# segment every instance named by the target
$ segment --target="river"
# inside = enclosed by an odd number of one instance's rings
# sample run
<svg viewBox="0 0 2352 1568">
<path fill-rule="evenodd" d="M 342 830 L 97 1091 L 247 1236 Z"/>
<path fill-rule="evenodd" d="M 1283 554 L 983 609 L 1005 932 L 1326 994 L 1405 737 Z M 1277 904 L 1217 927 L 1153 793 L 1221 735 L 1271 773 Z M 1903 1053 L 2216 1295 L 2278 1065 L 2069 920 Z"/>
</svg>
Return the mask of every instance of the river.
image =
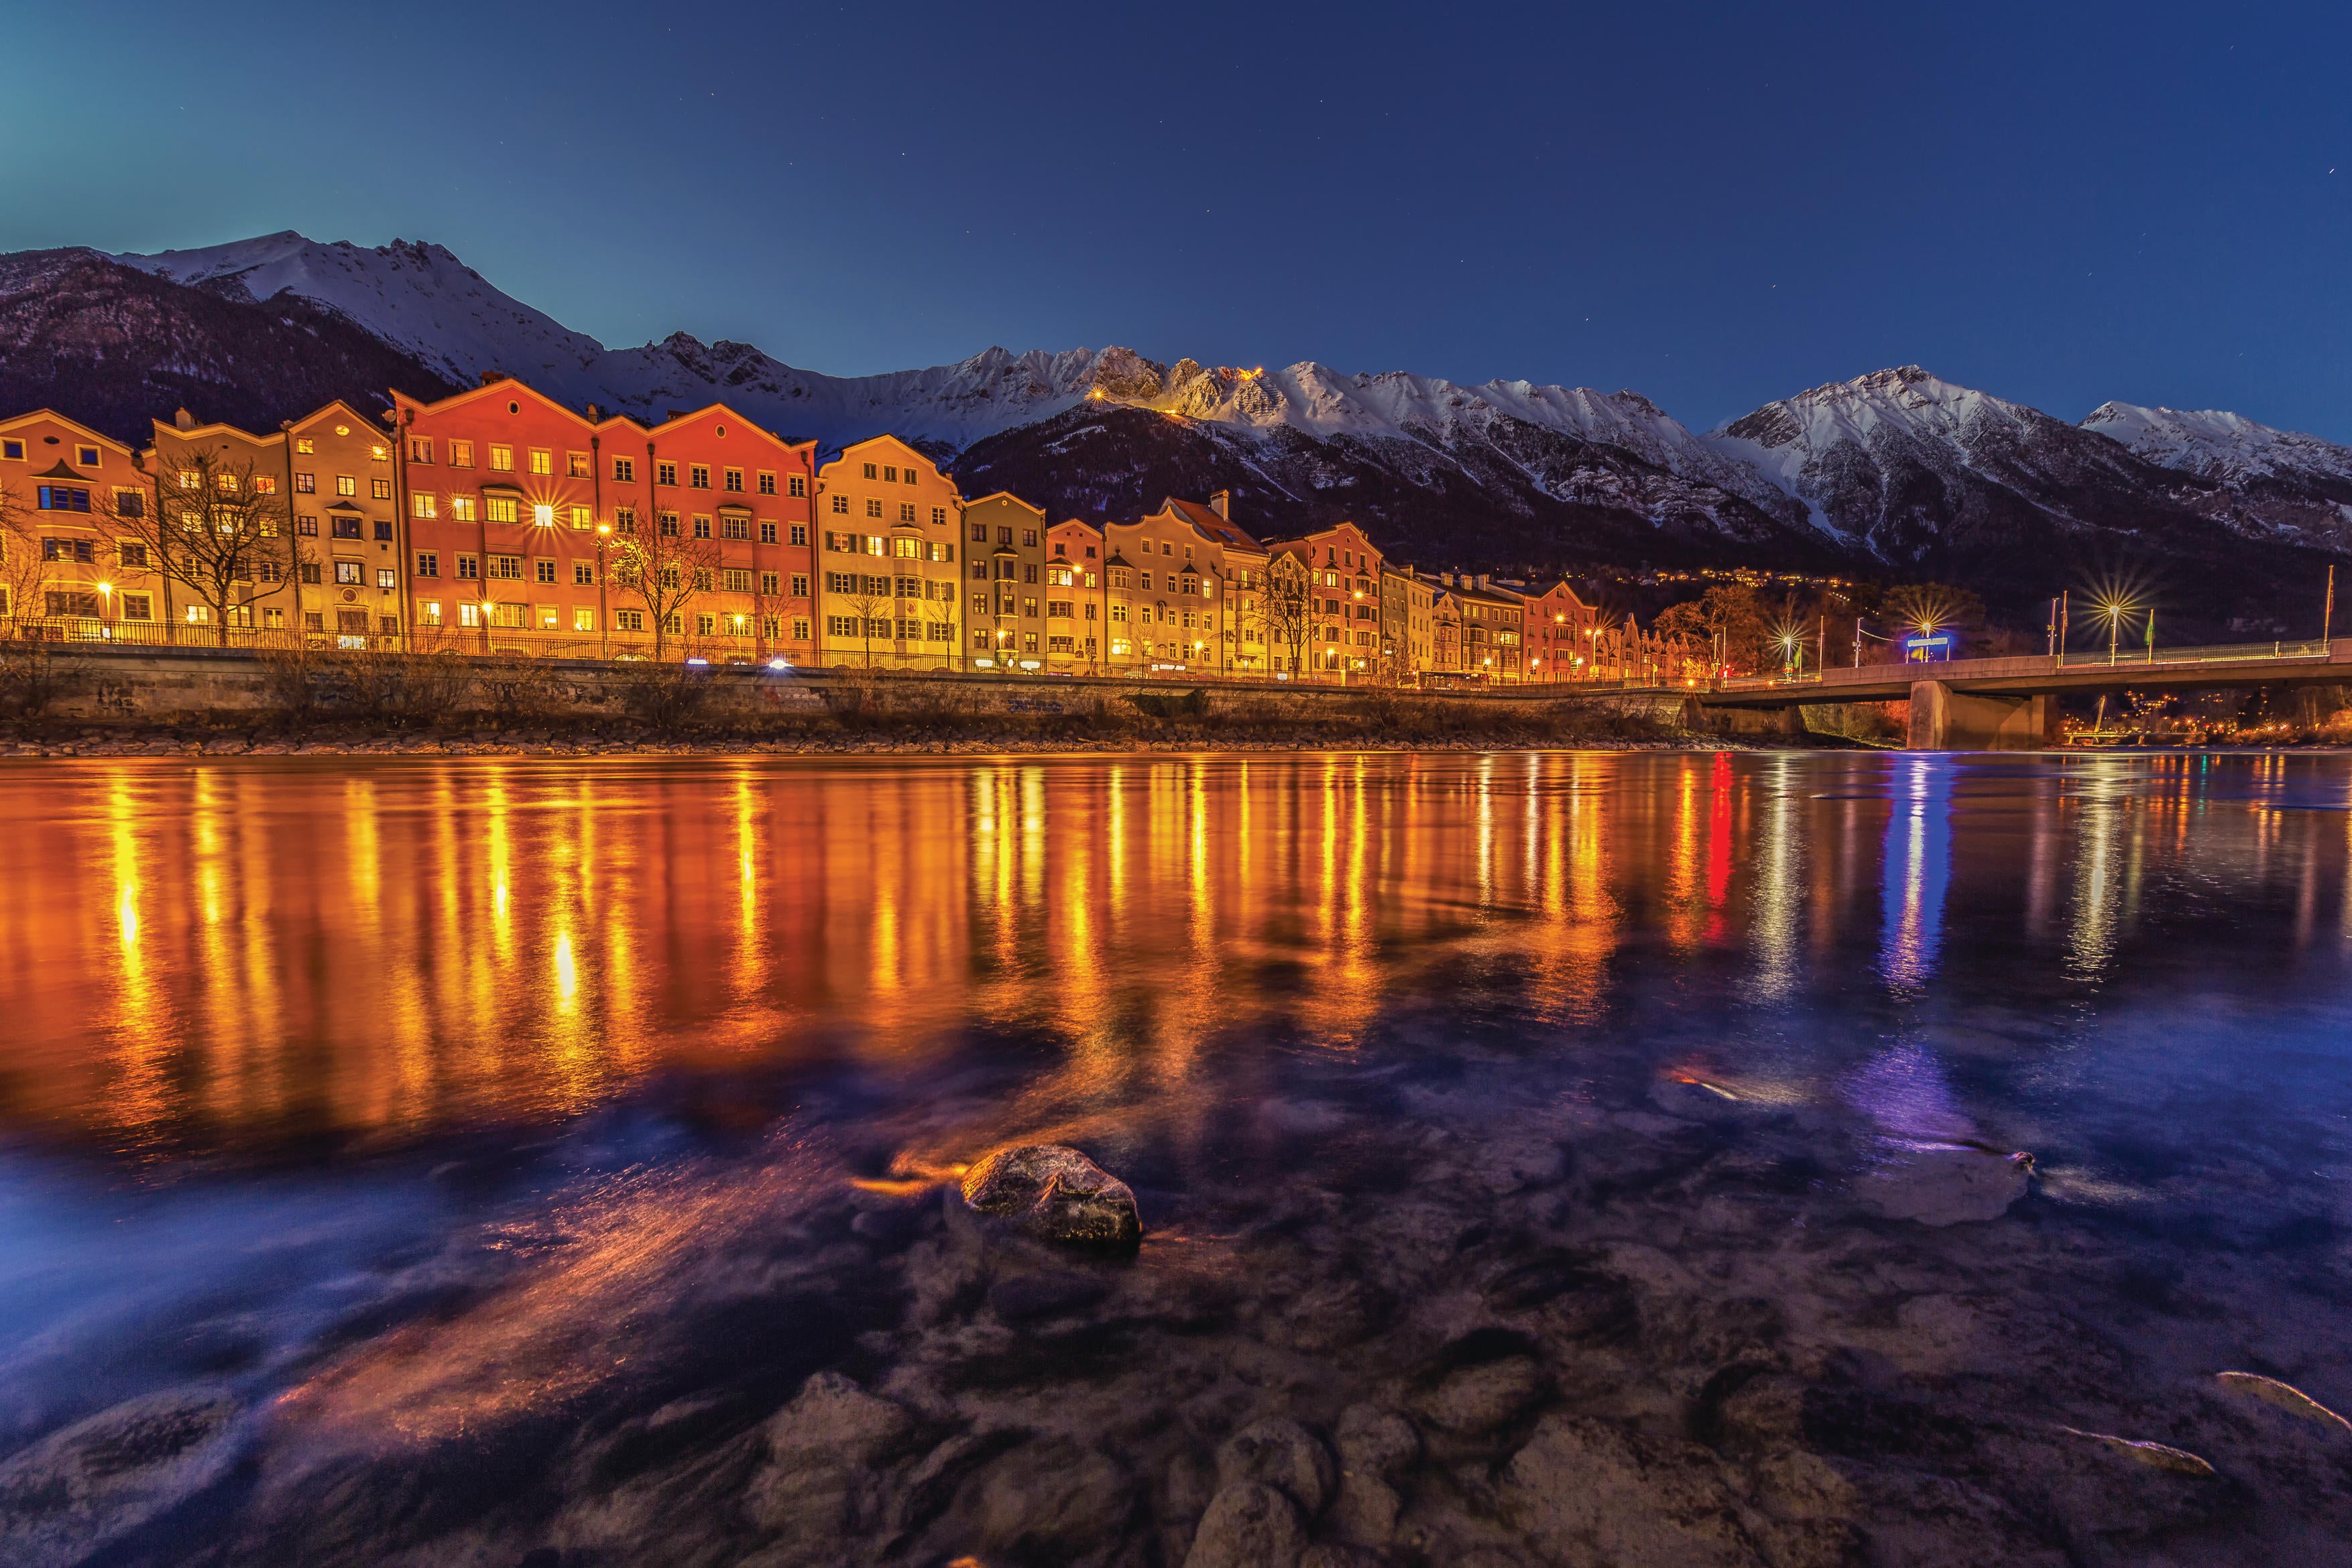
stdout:
<svg viewBox="0 0 2352 1568">
<path fill-rule="evenodd" d="M 44 1563 L 1242 1563 L 1521 1564 L 2352 1562 L 2351 1431 L 2277 1389 L 2350 1409 L 2352 758 L 2316 755 L 1927 756 L 1843 752 L 877 758 L 64 760 L 1 764 L 0 1560 Z M 1077 1254 L 974 1224 L 955 1172 L 998 1147 L 1073 1145 L 1134 1186 L 1146 1236 L 1132 1256 Z"/>
</svg>

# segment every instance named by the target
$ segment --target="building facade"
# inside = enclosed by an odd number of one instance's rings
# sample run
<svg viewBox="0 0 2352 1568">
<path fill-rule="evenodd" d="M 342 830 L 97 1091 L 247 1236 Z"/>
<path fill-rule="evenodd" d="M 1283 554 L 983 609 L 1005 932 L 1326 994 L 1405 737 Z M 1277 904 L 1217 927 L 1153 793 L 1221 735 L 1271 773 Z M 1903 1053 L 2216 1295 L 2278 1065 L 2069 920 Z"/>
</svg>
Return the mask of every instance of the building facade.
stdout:
<svg viewBox="0 0 2352 1568">
<path fill-rule="evenodd" d="M 1382 556 L 1355 523 L 1344 522 L 1329 528 L 1291 538 L 1267 542 L 1269 553 L 1290 556 L 1308 571 L 1310 596 L 1307 645 L 1302 674 L 1317 678 L 1370 678 L 1381 665 Z"/>
<path fill-rule="evenodd" d="M 1252 666 L 1242 662 L 1254 657 L 1240 608 L 1244 581 L 1255 581 L 1265 558 L 1262 547 L 1227 517 L 1231 497 L 1222 491 L 1207 504 L 1166 497 L 1160 510 L 1133 522 L 1108 522 L 1103 529 L 1107 666 L 1112 673 L 1223 674 Z"/>
<path fill-rule="evenodd" d="M 1522 602 L 1526 632 L 1527 679 L 1548 685 L 1589 678 L 1593 636 L 1599 622 L 1598 611 L 1583 602 L 1565 580 L 1559 580 L 1540 593 L 1528 595 Z"/>
<path fill-rule="evenodd" d="M 962 601 L 963 497 L 929 459 L 896 436 L 885 435 L 855 444 L 817 472 L 819 664 L 831 667 L 961 669 L 967 666 Z"/>
<path fill-rule="evenodd" d="M 1462 627 L 1461 671 L 1468 678 L 1503 684 L 1517 684 L 1526 677 L 1526 601 L 1520 594 L 1493 583 L 1489 576 L 1457 575 L 1453 589 Z"/>
<path fill-rule="evenodd" d="M 418 642 L 464 649 L 631 654 L 654 651 L 716 660 L 808 662 L 816 653 L 811 504 L 815 486 L 814 443 L 789 443 L 722 405 L 676 414 L 658 424 L 575 411 L 508 377 L 428 404 L 394 394 L 398 498 L 412 620 Z"/>
<path fill-rule="evenodd" d="M 18 623 L 46 622 L 47 634 L 66 638 L 104 638 L 119 624 L 146 632 L 169 621 L 169 600 L 136 540 L 124 538 L 116 517 L 144 515 L 154 502 L 151 481 L 128 447 L 51 411 L 41 410 L 0 421 L 0 502 L 5 502 L 5 529 L 0 529 L 1 612 Z"/>
</svg>

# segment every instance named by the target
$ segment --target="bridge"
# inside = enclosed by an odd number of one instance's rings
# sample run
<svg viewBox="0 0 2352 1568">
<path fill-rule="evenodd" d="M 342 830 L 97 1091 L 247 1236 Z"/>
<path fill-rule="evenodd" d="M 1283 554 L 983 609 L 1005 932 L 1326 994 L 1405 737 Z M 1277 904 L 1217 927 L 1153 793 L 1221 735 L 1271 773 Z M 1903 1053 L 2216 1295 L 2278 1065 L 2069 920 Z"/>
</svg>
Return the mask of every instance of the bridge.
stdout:
<svg viewBox="0 0 2352 1568">
<path fill-rule="evenodd" d="M 1908 747 L 1921 750 L 2033 749 L 2056 742 L 2059 696 L 2066 694 L 2352 685 L 2352 638 L 2200 647 L 2106 651 L 1832 668 L 1806 674 L 1727 679 L 1692 697 L 1703 708 L 1749 716 L 1793 732 L 1801 706 L 1839 703 L 1903 701 L 1909 703 Z"/>
</svg>

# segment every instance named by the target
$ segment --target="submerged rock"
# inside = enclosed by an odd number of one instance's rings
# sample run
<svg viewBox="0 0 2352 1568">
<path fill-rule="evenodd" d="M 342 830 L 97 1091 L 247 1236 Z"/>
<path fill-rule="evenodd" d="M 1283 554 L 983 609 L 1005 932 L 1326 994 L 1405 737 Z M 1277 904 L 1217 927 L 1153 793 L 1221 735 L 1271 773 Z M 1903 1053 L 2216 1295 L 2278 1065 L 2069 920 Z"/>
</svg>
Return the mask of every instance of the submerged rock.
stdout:
<svg viewBox="0 0 2352 1568">
<path fill-rule="evenodd" d="M 2225 1392 L 2255 1399 L 2339 1433 L 2352 1433 L 2352 1422 L 2288 1384 L 2256 1374 L 2239 1371 L 2222 1371 L 2215 1379 Z"/>
<path fill-rule="evenodd" d="M 811 1375 L 796 1397 L 765 1423 L 768 1459 L 752 1477 L 743 1499 L 747 1515 L 761 1529 L 786 1532 L 821 1561 L 825 1541 L 871 1529 L 880 1520 L 886 1499 L 880 1478 L 873 1467 L 902 1448 L 914 1430 L 914 1418 L 902 1406 L 870 1394 L 836 1372 Z"/>
<path fill-rule="evenodd" d="M 1451 1371 L 1425 1397 L 1421 1407 L 1433 1424 L 1451 1432 L 1472 1437 L 1508 1426 L 1539 1403 L 1546 1395 L 1549 1382 L 1542 1367 L 1530 1356 L 1514 1355 Z"/>
<path fill-rule="evenodd" d="M 1891 1155 L 1864 1176 L 1857 1190 L 1864 1202 L 1882 1216 L 1937 1227 L 1998 1219 L 2028 1188 L 2034 1160 L 2028 1152 L 2004 1153 L 1970 1144 L 1906 1141 L 1896 1145 Z"/>
<path fill-rule="evenodd" d="M 1338 1494 L 1331 1510 L 1331 1525 L 1345 1541 L 1384 1547 L 1391 1542 L 1404 1504 L 1397 1484 L 1421 1454 L 1420 1436 L 1405 1416 L 1365 1404 L 1350 1406 L 1340 1417 L 1337 1432 L 1340 1469 Z"/>
<path fill-rule="evenodd" d="M 1307 1538 L 1293 1504 L 1282 1491 L 1258 1482 L 1242 1481 L 1220 1489 L 1203 1513 L 1183 1568 L 1294 1568 L 1307 1546 Z"/>
<path fill-rule="evenodd" d="M 1027 1145 L 997 1152 L 973 1166 L 963 1178 L 962 1197 L 978 1213 L 1013 1220 L 1026 1233 L 1049 1241 L 1103 1247 L 1133 1247 L 1141 1238 L 1139 1220 L 1132 1190 L 1077 1150 L 1063 1145 Z"/>
<path fill-rule="evenodd" d="M 1285 1417 L 1268 1417 L 1252 1423 L 1230 1437 L 1218 1451 L 1217 1469 L 1221 1487 L 1251 1480 L 1273 1486 L 1289 1497 L 1308 1518 L 1319 1513 L 1329 1500 L 1337 1483 L 1337 1468 L 1326 1448 L 1303 1425 Z"/>
<path fill-rule="evenodd" d="M 2211 1478 L 2215 1473 L 2211 1465 L 2198 1455 L 2159 1443 L 2063 1427 L 2059 1429 L 2070 1436 L 2088 1440 L 2117 1456 L 2154 1469 L 2192 1478 Z"/>
<path fill-rule="evenodd" d="M 1743 1525 L 1735 1495 L 1713 1454 L 1696 1444 L 1635 1434 L 1591 1418 L 1552 1416 L 1543 1418 L 1531 1440 L 1512 1458 L 1504 1472 L 1502 1496 L 1512 1516 L 1548 1556 L 1574 1563 L 1598 1559 L 1622 1568 L 1749 1568 L 1764 1560 Z"/>
<path fill-rule="evenodd" d="M 216 1389 L 164 1392 L 125 1402 L 68 1427 L 0 1465 L 0 1559 L 16 1568 L 63 1568 L 194 1495 L 220 1477 L 234 1457 L 236 1402 Z"/>
</svg>

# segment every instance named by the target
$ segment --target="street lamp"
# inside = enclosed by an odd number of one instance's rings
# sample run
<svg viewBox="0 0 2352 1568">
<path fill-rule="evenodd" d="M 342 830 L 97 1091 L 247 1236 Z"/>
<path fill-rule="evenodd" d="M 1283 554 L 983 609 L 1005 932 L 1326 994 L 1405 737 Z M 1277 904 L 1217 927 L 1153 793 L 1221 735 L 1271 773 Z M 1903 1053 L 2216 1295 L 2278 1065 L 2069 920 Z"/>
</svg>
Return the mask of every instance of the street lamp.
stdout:
<svg viewBox="0 0 2352 1568">
<path fill-rule="evenodd" d="M 613 528 L 608 521 L 597 524 L 597 582 L 599 597 L 598 622 L 600 636 L 600 659 L 609 660 L 609 640 L 610 620 L 607 598 L 606 547 Z"/>
<path fill-rule="evenodd" d="M 2095 607 L 2096 612 L 2107 618 L 2110 622 L 2110 664 L 2117 662 L 2120 622 L 2131 607 L 2129 601 L 2119 598 L 2111 598 L 2099 601 Z"/>
</svg>

